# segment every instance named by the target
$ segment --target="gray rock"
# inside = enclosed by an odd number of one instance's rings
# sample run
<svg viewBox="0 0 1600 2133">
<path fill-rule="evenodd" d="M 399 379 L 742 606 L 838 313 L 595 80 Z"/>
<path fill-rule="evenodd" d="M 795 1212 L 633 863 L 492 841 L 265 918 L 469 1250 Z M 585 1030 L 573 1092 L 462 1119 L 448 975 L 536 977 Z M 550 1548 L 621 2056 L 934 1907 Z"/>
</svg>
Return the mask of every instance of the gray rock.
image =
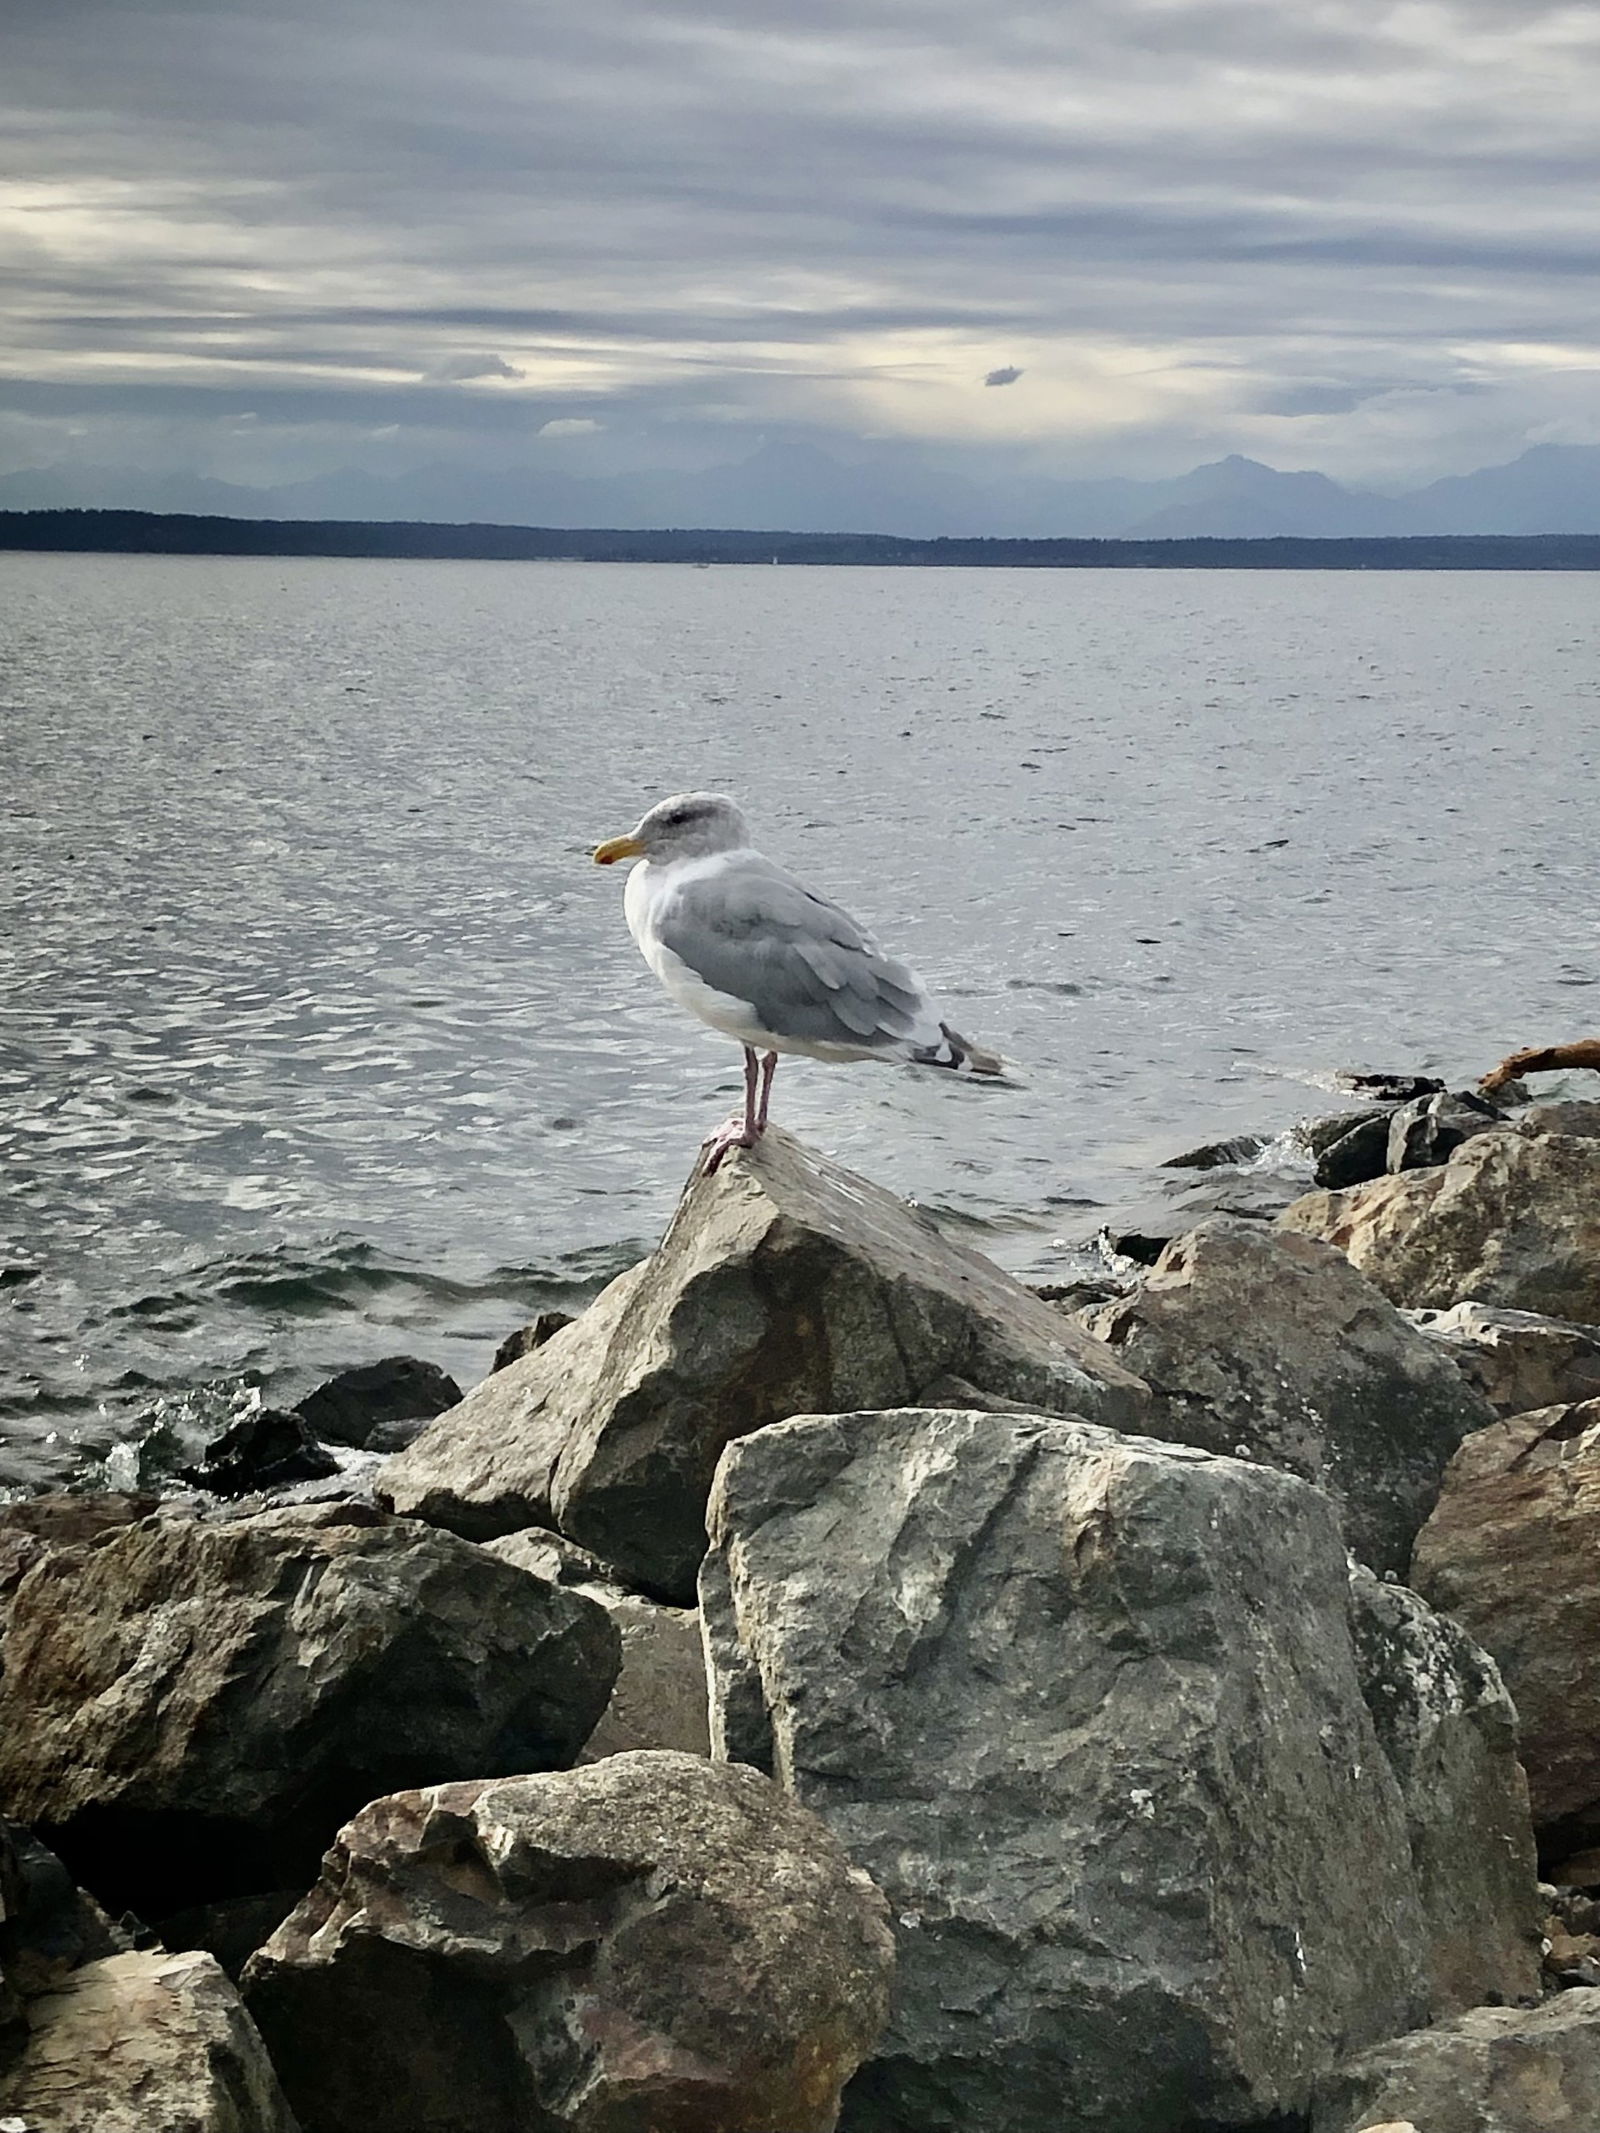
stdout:
<svg viewBox="0 0 1600 2133">
<path fill-rule="evenodd" d="M 1556 1319 L 1538 1313 L 1508 1310 L 1468 1301 L 1444 1311 L 1419 1311 L 1406 1314 L 1424 1335 L 1453 1356 L 1467 1377 L 1503 1418 L 1556 1404 L 1574 1403 L 1600 1397 L 1600 1327 Z"/>
<path fill-rule="evenodd" d="M 1444 1092 L 1413 1099 L 1390 1114 L 1384 1166 L 1390 1174 L 1439 1164 L 1468 1139 L 1505 1122 L 1505 1113 L 1496 1105 L 1470 1091 Z"/>
<path fill-rule="evenodd" d="M 1289 1475 L 1063 1420 L 914 1411 L 794 1420 L 731 1446 L 719 1470 L 703 1581 L 717 1752 L 763 1766 L 822 1815 L 885 1891 L 899 1932 L 901 1971 L 885 2044 L 849 2089 L 841 2125 L 852 2133 L 1162 2132 L 1304 2109 L 1314 2081 L 1351 2047 L 1415 2025 L 1428 2006 L 1424 1930 L 1402 1799 L 1363 1700 L 1350 1639 L 1345 1554 L 1328 1499 Z"/>
<path fill-rule="evenodd" d="M 1432 1605 L 1455 1616 L 1494 1658 L 1516 1706 L 1535 1822 L 1554 1855 L 1600 1839 L 1600 1404 L 1600 1400 L 1512 1417 L 1468 1438 L 1450 1465 L 1437 1507 L 1418 1538 L 1410 1581 Z"/>
<path fill-rule="evenodd" d="M 1148 1431 L 1215 1452 L 1256 1458 L 1318 1484 L 1338 1502 L 1349 1546 L 1375 1570 L 1405 1572 L 1416 1533 L 1435 1502 L 1445 1465 L 1465 1435 L 1491 1421 L 1494 1412 L 1454 1366 L 1331 1246 L 1288 1232 L 1218 1219 L 1171 1244 L 1138 1290 L 1088 1316 L 1088 1326 L 1163 1397 Z"/>
<path fill-rule="evenodd" d="M 1162 1168 L 1208 1170 L 1223 1167 L 1235 1167 L 1253 1162 L 1271 1144 L 1261 1135 L 1246 1134 L 1194 1147 L 1164 1161 Z"/>
<path fill-rule="evenodd" d="M 1403 2036 L 1361 2054 L 1326 2083 L 1312 2118 L 1312 2133 L 1497 2133 L 1593 2133 L 1600 2124 L 1600 1992 L 1569 1991 L 1534 2009 L 1480 2008 L 1429 2030 Z"/>
<path fill-rule="evenodd" d="M 707 1756 L 710 1751 L 706 1667 L 698 1609 L 674 1608 L 620 1588 L 596 1559 L 556 1536 L 531 1529 L 484 1544 L 488 1553 L 584 1594 L 606 1608 L 621 1638 L 621 1665 L 609 1702 L 578 1757 L 586 1763 L 622 1752 L 660 1748 Z"/>
<path fill-rule="evenodd" d="M 1588 1322 L 1600 1321 L 1600 1140 L 1572 1135 L 1528 1135 L 1509 1127 L 1485 1132 L 1460 1146 L 1442 1167 L 1388 1177 L 1342 1192 L 1315 1192 L 1296 1202 L 1282 1217 L 1283 1226 L 1332 1241 L 1398 1305 L 1444 1309 L 1468 1300 Z"/>
<path fill-rule="evenodd" d="M 1423 1916 L 1435 2014 L 1450 2015 L 1492 2000 L 1513 2001 L 1539 1995 L 1541 1906 L 1526 1779 L 1517 1758 L 1516 1713 L 1492 1660 L 1452 1619 L 1434 1613 L 1414 1592 L 1352 1566 L 1352 1633 L 1362 1688 L 1379 1740 L 1401 1790 Z"/>
<path fill-rule="evenodd" d="M 1531 1137 L 1555 1134 L 1583 1138 L 1600 1138 L 1600 1101 L 1589 1099 L 1570 1099 L 1539 1104 L 1526 1111 L 1517 1122 L 1517 1130 Z"/>
<path fill-rule="evenodd" d="M 148 1520 L 50 1554 L 28 1571 L 12 1596 L 0 1700 L 0 1809 L 43 1826 L 79 1879 L 110 1905 L 154 1916 L 234 1895 L 309 1883 L 322 1849 L 345 1818 L 369 1798 L 408 1783 L 567 1764 L 603 1710 L 618 1667 L 618 1635 L 597 1603 L 539 1580 L 448 1534 L 353 1507 L 314 1507 L 213 1522 Z"/>
<path fill-rule="evenodd" d="M 882 1900 L 817 1819 L 755 1773 L 676 1754 L 623 1755 L 561 1776 L 445 1786 L 374 1802 L 341 1833 L 309 1898 L 247 1966 L 245 1991 L 309 2133 L 738 2133 L 831 2133 L 841 2088 L 881 2031 L 894 1952 Z"/>
<path fill-rule="evenodd" d="M 1161 1194 L 1113 1216 L 1098 1232 L 1101 1243 L 1116 1255 L 1152 1266 L 1171 1243 L 1211 1217 L 1227 1216 L 1268 1226 L 1299 1196 L 1302 1180 L 1271 1171 L 1233 1171 L 1187 1183 L 1171 1182 Z"/>
<path fill-rule="evenodd" d="M 396 1508 L 483 1540 L 530 1525 L 554 1527 L 614 1565 L 630 1584 L 677 1604 L 691 1604 L 704 1537 L 704 1507 L 718 1456 L 732 1439 L 792 1413 L 903 1403 L 951 1372 L 997 1395 L 1054 1411 L 1080 1410 L 1116 1426 L 1135 1422 L 1148 1406 L 1148 1391 L 1097 1343 L 982 1256 L 944 1237 L 924 1215 L 775 1130 L 710 1176 L 695 1175 L 656 1254 L 612 1283 L 581 1318 L 527 1358 L 495 1373 L 388 1465 L 382 1487 Z"/>
<path fill-rule="evenodd" d="M 0 2083 L 0 2118 L 19 2121 L 29 2133 L 298 2133 L 257 2031 L 217 1963 L 204 1953 L 159 1951 L 124 1953 L 85 1965 L 30 2005 L 30 2034 L 24 2057 Z"/>
<path fill-rule="evenodd" d="M 18 1824 L 0 1819 L 0 2069 L 13 2064 L 27 2041 L 24 2002 L 57 1986 L 68 1973 L 82 1965 L 130 1949 L 133 1940 L 75 1885 L 65 1866 L 44 1844 Z"/>
<path fill-rule="evenodd" d="M 535 1351 L 567 1326 L 573 1323 L 573 1314 L 556 1308 L 537 1313 L 533 1319 L 507 1336 L 498 1347 L 491 1365 L 491 1371 L 497 1371 Z"/>
<path fill-rule="evenodd" d="M 1391 1108 L 1358 1117 L 1342 1134 L 1328 1140 L 1318 1152 L 1313 1175 L 1317 1186 L 1339 1190 L 1382 1176 L 1387 1169 L 1390 1123 L 1394 1113 Z"/>
<path fill-rule="evenodd" d="M 401 1425 L 426 1421 L 456 1405 L 463 1395 L 456 1381 L 432 1362 L 408 1356 L 394 1356 L 339 1372 L 296 1403 L 295 1410 L 320 1439 L 361 1449 Z"/>
</svg>

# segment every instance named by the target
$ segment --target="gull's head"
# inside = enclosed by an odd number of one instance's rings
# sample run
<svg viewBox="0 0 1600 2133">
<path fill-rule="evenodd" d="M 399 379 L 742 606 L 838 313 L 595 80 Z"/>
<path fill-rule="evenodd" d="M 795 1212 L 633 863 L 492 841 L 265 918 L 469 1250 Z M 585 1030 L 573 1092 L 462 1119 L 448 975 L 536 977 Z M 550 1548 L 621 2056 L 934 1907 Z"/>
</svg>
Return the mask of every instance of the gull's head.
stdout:
<svg viewBox="0 0 1600 2133">
<path fill-rule="evenodd" d="M 733 800 L 722 794 L 698 792 L 671 796 L 652 806 L 631 832 L 598 845 L 593 856 L 597 864 L 609 865 L 624 859 L 643 858 L 656 863 L 707 856 L 747 846 L 750 838 L 745 818 Z"/>
</svg>

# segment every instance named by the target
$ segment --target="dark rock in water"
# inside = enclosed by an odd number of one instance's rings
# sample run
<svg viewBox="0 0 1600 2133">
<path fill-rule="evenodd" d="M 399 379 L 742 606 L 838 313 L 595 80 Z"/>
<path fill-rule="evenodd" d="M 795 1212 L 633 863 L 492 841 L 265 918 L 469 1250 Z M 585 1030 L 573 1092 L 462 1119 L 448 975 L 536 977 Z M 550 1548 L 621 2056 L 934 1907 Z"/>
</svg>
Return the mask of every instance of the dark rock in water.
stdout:
<svg viewBox="0 0 1600 2133">
<path fill-rule="evenodd" d="M 1147 1427 L 1150 1434 L 1265 1461 L 1325 1488 L 1336 1501 L 1350 1548 L 1376 1570 L 1405 1573 L 1416 1534 L 1436 1502 L 1444 1469 L 1464 1437 L 1490 1423 L 1492 1410 L 1455 1367 L 1331 1246 L 1237 1220 L 1213 1219 L 1172 1244 L 1138 1290 L 1088 1316 L 1087 1325 L 1164 1398 Z"/>
<path fill-rule="evenodd" d="M 887 1894 L 901 1955 L 888 2033 L 847 2093 L 840 2133 L 960 2128 L 965 2133 L 1167 2133 L 1180 2127 L 1257 2125 L 1307 2108 L 1314 2082 L 1348 2051 L 1428 2018 L 1426 1915 L 1417 1887 L 1404 1798 L 1373 1729 L 1351 1640 L 1346 1555 L 1329 1500 L 1285 1473 L 1063 1420 L 923 1410 L 798 1419 L 739 1440 L 720 1464 L 703 1583 L 717 1752 L 768 1768 L 823 1816 Z"/>
<path fill-rule="evenodd" d="M 1319 1158 L 1329 1146 L 1359 1125 L 1369 1122 L 1374 1114 L 1370 1109 L 1345 1110 L 1320 1117 L 1300 1120 L 1293 1129 L 1294 1140 L 1314 1159 Z"/>
<path fill-rule="evenodd" d="M 1171 1169 L 1192 1169 L 1203 1170 L 1244 1165 L 1254 1160 L 1270 1145 L 1269 1140 L 1257 1135 L 1243 1135 L 1219 1141 L 1207 1143 L 1165 1160 L 1160 1167 Z"/>
<path fill-rule="evenodd" d="M 1413 1074 L 1391 1074 L 1342 1069 L 1333 1078 L 1341 1090 L 1380 1102 L 1398 1104 L 1443 1091 L 1446 1084 L 1438 1078 Z"/>
<path fill-rule="evenodd" d="M 11 1598 L 0 1700 L 0 1809 L 40 1826 L 80 1880 L 109 1904 L 151 1917 L 222 1898 L 310 1882 L 322 1849 L 348 1814 L 377 1794 L 413 1782 L 567 1764 L 600 1718 L 619 1665 L 619 1635 L 599 1604 L 507 1565 L 451 1535 L 350 1505 L 280 1510 L 225 1519 L 152 1519 L 48 1555 L 25 1574 Z"/>
<path fill-rule="evenodd" d="M 1314 1180 L 1317 1185 L 1331 1189 L 1342 1189 L 1384 1175 L 1387 1163 L 1391 1109 L 1366 1114 L 1341 1135 L 1328 1141 L 1315 1160 Z"/>
<path fill-rule="evenodd" d="M 315 1438 L 300 1414 L 271 1408 L 259 1408 L 233 1422 L 208 1447 L 203 1461 L 178 1471 L 178 1479 L 215 1494 L 235 1497 L 296 1482 L 320 1479 L 338 1473 L 338 1461 Z"/>
<path fill-rule="evenodd" d="M 1174 1185 L 1165 1197 L 1148 1202 L 1107 1223 L 1099 1233 L 1107 1249 L 1144 1265 L 1154 1265 L 1168 1245 L 1211 1216 L 1224 1215 L 1270 1224 L 1302 1193 L 1304 1181 L 1273 1173 L 1249 1171 L 1186 1185 Z"/>
<path fill-rule="evenodd" d="M 455 1380 L 431 1362 L 408 1356 L 395 1356 L 340 1372 L 297 1402 L 294 1409 L 323 1441 L 365 1449 L 381 1425 L 428 1421 L 458 1404 L 463 1395 Z"/>
<path fill-rule="evenodd" d="M 1137 1427 L 1150 1394 L 1106 1349 L 986 1258 L 943 1235 L 928 1217 L 776 1129 L 711 1175 L 697 1170 L 655 1255 L 613 1282 L 582 1317 L 533 1354 L 492 1375 L 388 1466 L 380 1486 L 396 1508 L 483 1540 L 527 1526 L 553 1526 L 615 1566 L 631 1585 L 676 1604 L 692 1604 L 705 1538 L 705 1503 L 718 1457 L 729 1440 L 792 1414 L 908 1401 L 952 1373 L 1003 1399 Z"/>
<path fill-rule="evenodd" d="M 894 1950 L 882 1899 L 820 1821 L 755 1772 L 677 1754 L 626 1754 L 566 1775 L 444 1785 L 373 1802 L 339 1834 L 315 1890 L 246 1967 L 245 1994 L 309 2133 L 832 2133 L 842 2086 L 875 2042 L 884 2018 Z"/>
<path fill-rule="evenodd" d="M 1455 2014 L 1490 2000 L 1533 1998 L 1539 1991 L 1541 1912 L 1527 1782 L 1517 1756 L 1517 1715 L 1493 1661 L 1453 1619 L 1435 1613 L 1413 1592 L 1355 1565 L 1351 1580 L 1351 1627 L 1365 1701 L 1404 1800 L 1436 2015 Z"/>
<path fill-rule="evenodd" d="M 0 2084 L 0 2123 L 25 2127 L 27 2133 L 297 2133 L 260 2037 L 216 1961 L 199 1951 L 150 1950 L 116 1955 L 79 1968 L 31 2005 L 27 2051 Z"/>
<path fill-rule="evenodd" d="M 1392 1173 L 1440 1164 L 1468 1138 L 1505 1123 L 1505 1113 L 1496 1105 L 1469 1091 L 1447 1092 L 1417 1098 L 1399 1107 L 1390 1115 L 1385 1168 Z"/>
<path fill-rule="evenodd" d="M 1311 2122 L 1311 2133 L 1593 2133 L 1600 2124 L 1600 1991 L 1567 1991 L 1537 2008 L 1481 2007 L 1435 2027 L 1397 2038 L 1360 2054 L 1324 2082 Z"/>
<path fill-rule="evenodd" d="M 496 1351 L 490 1372 L 498 1371 L 540 1348 L 557 1333 L 573 1322 L 573 1314 L 557 1309 L 550 1309 L 539 1313 L 528 1323 L 507 1336 Z"/>
</svg>

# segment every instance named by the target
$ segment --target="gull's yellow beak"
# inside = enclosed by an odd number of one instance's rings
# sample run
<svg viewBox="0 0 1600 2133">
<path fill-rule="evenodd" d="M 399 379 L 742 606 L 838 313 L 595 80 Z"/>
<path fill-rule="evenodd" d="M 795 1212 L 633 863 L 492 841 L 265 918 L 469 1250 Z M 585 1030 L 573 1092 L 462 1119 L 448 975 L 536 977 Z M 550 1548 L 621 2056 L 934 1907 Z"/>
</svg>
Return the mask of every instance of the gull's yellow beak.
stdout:
<svg viewBox="0 0 1600 2133">
<path fill-rule="evenodd" d="M 600 844 L 595 850 L 593 856 L 595 863 L 601 865 L 610 865 L 624 859 L 642 857 L 646 848 L 631 834 L 610 839 Z"/>
</svg>

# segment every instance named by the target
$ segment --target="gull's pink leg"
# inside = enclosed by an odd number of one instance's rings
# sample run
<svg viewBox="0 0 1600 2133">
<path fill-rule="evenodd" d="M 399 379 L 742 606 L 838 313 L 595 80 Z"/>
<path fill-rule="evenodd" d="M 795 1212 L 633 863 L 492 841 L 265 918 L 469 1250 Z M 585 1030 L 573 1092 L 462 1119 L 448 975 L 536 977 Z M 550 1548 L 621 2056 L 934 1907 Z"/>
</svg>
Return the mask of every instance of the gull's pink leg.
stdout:
<svg viewBox="0 0 1600 2133">
<path fill-rule="evenodd" d="M 779 1055 L 775 1050 L 766 1053 L 761 1062 L 761 1071 L 759 1103 L 755 1119 L 755 1131 L 758 1136 L 766 1130 L 771 1090 Z"/>
<path fill-rule="evenodd" d="M 736 1114 L 703 1142 L 705 1175 L 714 1172 L 732 1148 L 753 1146 L 765 1122 L 757 1120 L 758 1055 L 750 1046 L 744 1046 L 745 1102 L 742 1114 Z"/>
</svg>

